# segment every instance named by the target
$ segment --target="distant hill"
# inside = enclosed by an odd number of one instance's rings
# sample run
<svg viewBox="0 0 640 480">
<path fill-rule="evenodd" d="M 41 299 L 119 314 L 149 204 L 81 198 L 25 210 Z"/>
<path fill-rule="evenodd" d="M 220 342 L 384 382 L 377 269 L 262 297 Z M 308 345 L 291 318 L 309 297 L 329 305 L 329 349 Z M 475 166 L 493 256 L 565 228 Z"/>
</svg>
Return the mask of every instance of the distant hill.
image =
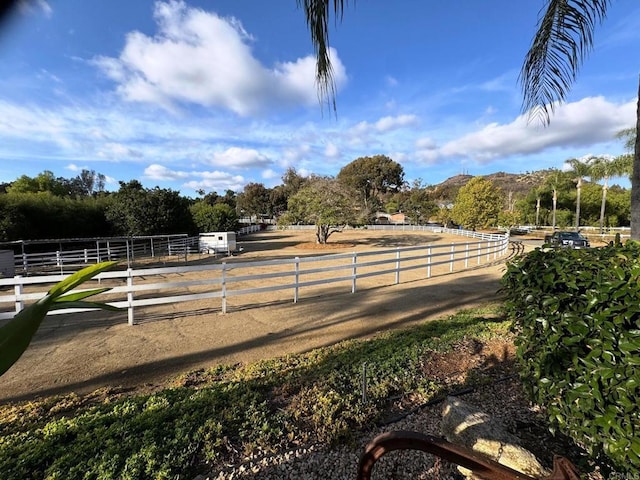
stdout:
<svg viewBox="0 0 640 480">
<path fill-rule="evenodd" d="M 549 170 L 541 170 L 539 171 L 529 172 L 522 174 L 514 174 L 503 172 L 499 172 L 488 175 L 482 175 L 482 177 L 491 180 L 497 186 L 499 186 L 507 196 L 511 191 L 514 199 L 524 197 L 532 189 L 542 184 Z M 456 175 L 439 184 L 432 186 L 431 190 L 436 201 L 449 202 L 453 202 L 460 188 L 475 176 L 469 175 Z"/>
</svg>

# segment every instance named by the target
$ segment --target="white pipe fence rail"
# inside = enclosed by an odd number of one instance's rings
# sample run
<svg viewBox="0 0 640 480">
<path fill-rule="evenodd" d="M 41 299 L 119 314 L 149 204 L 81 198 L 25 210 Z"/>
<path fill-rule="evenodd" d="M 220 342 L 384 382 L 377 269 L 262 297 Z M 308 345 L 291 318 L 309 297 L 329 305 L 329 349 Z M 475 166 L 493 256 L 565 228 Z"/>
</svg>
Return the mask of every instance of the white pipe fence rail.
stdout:
<svg viewBox="0 0 640 480">
<path fill-rule="evenodd" d="M 133 325 L 137 308 L 184 302 L 194 302 L 219 298 L 221 313 L 227 313 L 227 298 L 289 290 L 294 303 L 299 301 L 301 288 L 347 282 L 351 293 L 355 293 L 359 285 L 369 278 L 390 275 L 394 276 L 391 284 L 400 284 L 402 275 L 408 277 L 403 281 L 409 281 L 430 278 L 434 267 L 445 266 L 445 272 L 491 263 L 507 253 L 509 246 L 509 236 L 487 235 L 479 241 L 389 249 L 382 250 L 285 259 L 201 265 L 104 272 L 82 287 L 93 288 L 95 281 L 104 287 L 112 287 L 109 291 L 96 297 L 96 301 L 101 301 L 126 310 L 129 325 Z M 45 295 L 44 289 L 64 279 L 65 274 L 33 277 L 18 276 L 0 280 L 0 320 L 11 318 L 28 304 L 36 301 Z M 54 310 L 49 314 L 73 313 L 87 310 L 76 309 Z M 468 236 L 481 235 L 470 231 Z M 378 281 L 375 286 L 384 284 Z"/>
</svg>

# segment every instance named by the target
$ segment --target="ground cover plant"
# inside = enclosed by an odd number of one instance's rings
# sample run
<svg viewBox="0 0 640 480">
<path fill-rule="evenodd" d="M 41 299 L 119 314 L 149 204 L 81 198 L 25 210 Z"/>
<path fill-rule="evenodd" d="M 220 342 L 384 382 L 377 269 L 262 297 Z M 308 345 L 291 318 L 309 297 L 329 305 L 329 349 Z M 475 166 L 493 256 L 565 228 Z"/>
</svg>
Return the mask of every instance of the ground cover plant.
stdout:
<svg viewBox="0 0 640 480">
<path fill-rule="evenodd" d="M 494 336 L 508 336 L 508 322 L 499 316 L 499 305 L 492 305 L 484 309 L 469 311 L 399 332 L 383 334 L 366 341 L 348 341 L 301 355 L 293 355 L 244 366 L 219 367 L 182 376 L 169 388 L 152 393 L 117 397 L 98 393 L 92 397 L 66 396 L 0 407 L 0 469 L 5 479 L 77 479 L 96 479 L 189 478 L 258 449 L 269 451 L 309 441 L 331 444 L 349 442 L 355 433 L 404 407 L 401 400 L 409 398 L 412 406 L 462 387 L 425 374 L 425 359 L 437 352 L 446 353 L 466 339 L 482 339 Z M 361 400 L 362 363 L 367 363 L 367 403 Z M 486 380 L 480 375 L 471 375 L 467 381 L 480 383 Z"/>
<path fill-rule="evenodd" d="M 511 263 L 503 279 L 507 309 L 517 331 L 516 345 L 523 383 L 532 400 L 543 407 L 553 427 L 581 442 L 590 453 L 621 472 L 637 475 L 640 471 L 640 409 L 637 402 L 640 381 L 640 243 L 629 242 L 624 246 L 615 243 L 603 248 L 583 250 L 561 249 L 538 249 Z"/>
</svg>

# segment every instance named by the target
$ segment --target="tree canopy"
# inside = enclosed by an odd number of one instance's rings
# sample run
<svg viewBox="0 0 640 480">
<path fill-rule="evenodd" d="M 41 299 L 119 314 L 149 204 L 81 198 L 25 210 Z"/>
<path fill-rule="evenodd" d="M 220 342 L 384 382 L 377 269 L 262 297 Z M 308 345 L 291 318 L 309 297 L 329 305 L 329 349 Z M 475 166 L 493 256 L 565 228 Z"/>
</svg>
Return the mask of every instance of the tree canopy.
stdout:
<svg viewBox="0 0 640 480">
<path fill-rule="evenodd" d="M 345 226 L 357 223 L 358 206 L 354 199 L 353 192 L 335 179 L 328 177 L 314 177 L 288 201 L 288 210 L 281 220 L 281 224 L 312 224 L 316 226 L 316 237 L 317 243 L 326 244 L 329 236 L 336 232 L 342 231 Z"/>
<path fill-rule="evenodd" d="M 365 209 L 370 208 L 372 199 L 382 200 L 381 196 L 390 192 L 397 192 L 402 186 L 404 182 L 404 171 L 402 166 L 385 155 L 376 155 L 357 158 L 342 168 L 339 172 L 337 179 L 344 184 L 354 189 L 363 203 Z"/>
<path fill-rule="evenodd" d="M 494 186 L 491 181 L 480 177 L 474 177 L 464 186 L 459 191 L 452 212 L 452 217 L 455 222 L 465 227 L 474 230 L 479 227 L 484 228 L 496 225 L 503 205 L 502 193 L 500 189 Z"/>
</svg>

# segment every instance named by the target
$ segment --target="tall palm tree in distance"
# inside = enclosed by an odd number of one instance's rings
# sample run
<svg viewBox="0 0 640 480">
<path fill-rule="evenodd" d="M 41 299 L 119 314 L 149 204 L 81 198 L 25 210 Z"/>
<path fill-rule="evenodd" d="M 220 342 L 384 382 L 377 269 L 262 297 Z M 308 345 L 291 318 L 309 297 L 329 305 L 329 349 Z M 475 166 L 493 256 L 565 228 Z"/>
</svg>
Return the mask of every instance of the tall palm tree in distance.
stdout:
<svg viewBox="0 0 640 480">
<path fill-rule="evenodd" d="M 592 159 L 591 166 L 590 177 L 592 181 L 597 182 L 603 179 L 602 192 L 602 199 L 601 204 L 599 225 L 601 235 L 604 231 L 604 220 L 606 208 L 606 201 L 609 179 L 613 177 L 630 175 L 632 168 L 631 155 L 622 155 L 612 159 L 604 157 L 596 157 Z"/>
<path fill-rule="evenodd" d="M 550 121 L 554 109 L 565 100 L 584 60 L 593 46 L 593 37 L 596 27 L 605 19 L 612 0 L 547 0 L 539 16 L 538 28 L 529 51 L 526 55 L 519 79 L 523 93 L 523 109 L 532 118 L 537 118 L 547 125 Z M 296 0 L 298 5 L 303 7 L 317 59 L 316 77 L 320 99 L 327 102 L 335 108 L 335 86 L 329 54 L 329 21 L 332 13 L 336 21 L 342 18 L 347 0 Z M 633 173 L 631 179 L 632 190 L 631 203 L 631 239 L 640 240 L 640 135 L 636 135 L 634 150 Z M 639 81 L 636 131 L 640 133 L 640 85 Z"/>
<path fill-rule="evenodd" d="M 574 177 L 574 181 L 576 184 L 576 209 L 575 228 L 577 232 L 579 230 L 580 222 L 581 193 L 583 182 L 586 177 L 590 177 L 591 173 L 591 168 L 590 159 L 584 161 L 574 158 L 566 161 L 566 163 L 571 169 L 570 171 Z"/>
</svg>

